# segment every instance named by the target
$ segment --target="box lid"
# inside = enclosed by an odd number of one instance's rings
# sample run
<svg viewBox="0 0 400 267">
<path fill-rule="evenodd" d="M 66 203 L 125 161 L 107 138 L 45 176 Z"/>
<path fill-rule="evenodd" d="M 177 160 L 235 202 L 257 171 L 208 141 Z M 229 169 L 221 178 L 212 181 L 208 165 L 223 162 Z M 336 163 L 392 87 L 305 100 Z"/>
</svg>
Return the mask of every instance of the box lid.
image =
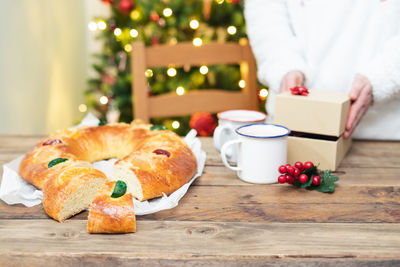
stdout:
<svg viewBox="0 0 400 267">
<path fill-rule="evenodd" d="M 333 136 L 340 136 L 344 131 L 350 104 L 350 100 L 347 93 L 311 90 L 309 96 L 293 95 L 289 92 L 282 93 L 276 96 L 274 120 L 274 123 L 288 127 L 290 130 L 294 131 L 310 133 Z"/>
</svg>

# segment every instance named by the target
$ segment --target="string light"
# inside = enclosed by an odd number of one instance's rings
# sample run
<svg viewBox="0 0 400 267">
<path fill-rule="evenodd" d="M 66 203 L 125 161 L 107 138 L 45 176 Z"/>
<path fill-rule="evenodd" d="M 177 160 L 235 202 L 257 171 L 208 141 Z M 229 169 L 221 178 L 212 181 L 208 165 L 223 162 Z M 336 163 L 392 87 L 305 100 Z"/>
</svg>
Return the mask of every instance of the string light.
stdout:
<svg viewBox="0 0 400 267">
<path fill-rule="evenodd" d="M 132 47 L 131 44 L 127 44 L 124 46 L 124 50 L 127 52 L 131 52 L 132 51 Z"/>
<path fill-rule="evenodd" d="M 242 45 L 247 45 L 248 41 L 246 38 L 240 38 L 239 40 L 239 44 Z"/>
<path fill-rule="evenodd" d="M 122 30 L 119 28 L 115 28 L 114 31 L 114 35 L 116 36 L 120 36 L 122 34 Z"/>
<path fill-rule="evenodd" d="M 194 38 L 193 41 L 193 45 L 197 47 L 201 46 L 202 44 L 202 40 L 201 39 L 197 37 L 198 38 Z"/>
<path fill-rule="evenodd" d="M 177 72 L 175 68 L 169 68 L 167 71 L 167 75 L 171 77 L 172 77 L 176 76 Z"/>
<path fill-rule="evenodd" d="M 227 29 L 228 34 L 233 35 L 237 32 L 237 30 L 235 26 L 229 26 Z"/>
<path fill-rule="evenodd" d="M 131 19 L 134 20 L 138 20 L 140 17 L 140 12 L 137 10 L 133 10 L 130 14 Z"/>
<path fill-rule="evenodd" d="M 177 95 L 181 96 L 185 93 L 185 89 L 181 86 L 179 86 L 178 88 L 177 86 L 176 93 Z"/>
<path fill-rule="evenodd" d="M 238 84 L 240 88 L 244 88 L 245 86 L 245 81 L 244 80 L 240 80 Z"/>
<path fill-rule="evenodd" d="M 104 105 L 108 103 L 109 100 L 108 100 L 107 96 L 104 96 L 100 97 L 100 103 Z"/>
<path fill-rule="evenodd" d="M 94 31 L 97 30 L 97 26 L 96 22 L 92 21 L 91 21 L 88 23 L 88 27 L 90 31 Z"/>
<path fill-rule="evenodd" d="M 173 45 L 177 44 L 177 38 L 173 37 L 169 40 L 169 44 Z"/>
<path fill-rule="evenodd" d="M 263 100 L 265 100 L 267 98 L 268 94 L 268 90 L 265 88 L 264 88 L 260 90 L 259 93 L 259 97 Z"/>
<path fill-rule="evenodd" d="M 147 69 L 145 72 L 145 76 L 148 78 L 152 77 L 153 75 L 153 71 L 151 69 Z"/>
<path fill-rule="evenodd" d="M 180 127 L 180 123 L 177 121 L 173 121 L 172 124 L 172 128 L 177 129 Z"/>
<path fill-rule="evenodd" d="M 224 0 L 216 0 L 218 4 L 220 4 L 224 3 Z"/>
<path fill-rule="evenodd" d="M 206 74 L 208 73 L 208 67 L 203 65 L 204 66 L 201 66 L 199 70 L 201 74 L 205 75 Z"/>
<path fill-rule="evenodd" d="M 99 20 L 97 23 L 97 25 L 98 29 L 103 30 L 105 30 L 107 26 L 106 22 L 102 20 Z"/>
<path fill-rule="evenodd" d="M 138 35 L 138 31 L 135 29 L 131 29 L 130 31 L 130 35 L 134 38 L 136 38 Z"/>
<path fill-rule="evenodd" d="M 199 21 L 195 19 L 192 19 L 189 23 L 189 25 L 191 29 L 195 29 L 199 28 Z"/>
<path fill-rule="evenodd" d="M 82 113 L 87 111 L 87 106 L 84 104 L 80 104 L 78 108 L 79 111 L 82 112 Z"/>
<path fill-rule="evenodd" d="M 163 15 L 166 17 L 170 17 L 171 16 L 173 12 L 171 8 L 165 8 L 163 11 Z"/>
</svg>

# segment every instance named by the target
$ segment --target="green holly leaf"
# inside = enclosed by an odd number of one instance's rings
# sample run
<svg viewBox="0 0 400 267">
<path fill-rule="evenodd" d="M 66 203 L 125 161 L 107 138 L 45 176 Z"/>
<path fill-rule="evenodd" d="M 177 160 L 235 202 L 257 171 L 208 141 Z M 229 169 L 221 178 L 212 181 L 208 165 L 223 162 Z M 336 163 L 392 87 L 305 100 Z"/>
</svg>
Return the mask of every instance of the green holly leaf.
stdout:
<svg viewBox="0 0 400 267">
<path fill-rule="evenodd" d="M 335 182 L 339 180 L 340 179 L 336 176 L 332 175 L 330 170 L 325 170 L 320 174 L 321 181 L 320 185 L 313 188 L 314 189 L 320 192 L 327 193 L 333 193 L 336 187 Z"/>
<path fill-rule="evenodd" d="M 64 162 L 68 160 L 67 158 L 58 158 L 51 160 L 48 164 L 48 168 L 50 168 L 60 163 Z"/>
<path fill-rule="evenodd" d="M 127 186 L 125 182 L 120 180 L 118 180 L 115 185 L 113 192 L 111 196 L 113 198 L 118 198 L 122 196 L 126 193 L 127 189 Z"/>
<path fill-rule="evenodd" d="M 153 131 L 162 130 L 166 130 L 167 128 L 165 126 L 161 125 L 154 125 L 152 126 L 151 126 L 150 130 Z"/>
<path fill-rule="evenodd" d="M 296 179 L 294 183 L 292 184 L 295 186 L 299 188 L 302 188 L 300 187 L 304 184 L 300 183 L 299 179 Z"/>
<path fill-rule="evenodd" d="M 104 120 L 100 120 L 98 124 L 98 126 L 102 126 L 107 124 Z"/>
</svg>

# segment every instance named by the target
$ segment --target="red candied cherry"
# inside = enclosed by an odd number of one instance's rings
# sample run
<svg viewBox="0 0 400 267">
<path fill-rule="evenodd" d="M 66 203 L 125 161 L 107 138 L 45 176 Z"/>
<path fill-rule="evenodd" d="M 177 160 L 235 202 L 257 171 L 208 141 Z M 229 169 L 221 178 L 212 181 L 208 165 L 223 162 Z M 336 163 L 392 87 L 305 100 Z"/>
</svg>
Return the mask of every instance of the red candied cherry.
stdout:
<svg viewBox="0 0 400 267">
<path fill-rule="evenodd" d="M 287 168 L 287 173 L 290 175 L 294 175 L 295 168 L 293 166 L 289 166 L 285 168 Z"/>
<path fill-rule="evenodd" d="M 280 175 L 278 178 L 278 182 L 282 184 L 285 183 L 286 183 L 286 175 Z"/>
<path fill-rule="evenodd" d="M 308 161 L 304 163 L 304 168 L 307 169 L 312 167 L 315 165 L 310 161 Z"/>
<path fill-rule="evenodd" d="M 158 155 L 164 155 L 168 157 L 170 157 L 171 153 L 170 155 L 170 152 L 167 151 L 162 149 L 157 149 L 152 152 Z"/>
<path fill-rule="evenodd" d="M 293 176 L 289 175 L 285 175 L 285 176 L 287 183 L 292 184 L 295 182 L 295 178 Z"/>
<path fill-rule="evenodd" d="M 286 164 L 285 167 L 287 168 L 291 166 L 290 164 Z"/>
<path fill-rule="evenodd" d="M 299 179 L 300 183 L 304 184 L 305 183 L 308 181 L 308 176 L 305 174 L 301 174 L 299 177 Z"/>
<path fill-rule="evenodd" d="M 316 186 L 320 185 L 321 180 L 319 176 L 313 176 L 312 180 L 312 184 Z"/>
<path fill-rule="evenodd" d="M 295 177 L 299 177 L 300 173 L 301 173 L 299 169 L 295 168 L 294 169 L 293 176 Z"/>
<path fill-rule="evenodd" d="M 287 169 L 285 165 L 283 165 L 279 167 L 279 173 L 284 174 L 287 172 Z"/>
<path fill-rule="evenodd" d="M 60 144 L 63 142 L 59 139 L 51 139 L 53 140 L 48 140 L 46 141 L 42 144 L 43 146 L 56 144 Z"/>
<path fill-rule="evenodd" d="M 294 164 L 294 165 L 297 169 L 301 171 L 305 169 L 302 168 L 304 168 L 303 163 L 299 161 Z"/>
</svg>

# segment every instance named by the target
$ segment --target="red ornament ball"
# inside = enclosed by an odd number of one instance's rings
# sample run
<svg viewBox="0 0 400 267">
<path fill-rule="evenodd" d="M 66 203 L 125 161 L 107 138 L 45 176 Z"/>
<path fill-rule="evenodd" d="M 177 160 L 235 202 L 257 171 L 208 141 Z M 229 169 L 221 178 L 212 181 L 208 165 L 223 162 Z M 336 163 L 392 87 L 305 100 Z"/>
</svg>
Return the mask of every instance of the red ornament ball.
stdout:
<svg viewBox="0 0 400 267">
<path fill-rule="evenodd" d="M 112 5 L 113 4 L 113 0 L 100 0 L 106 5 Z"/>
<path fill-rule="evenodd" d="M 114 85 L 116 81 L 116 78 L 110 75 L 106 74 L 105 73 L 102 77 L 103 82 L 106 84 L 110 85 Z"/>
<path fill-rule="evenodd" d="M 150 20 L 154 22 L 157 22 L 159 19 L 159 15 L 156 13 L 152 13 L 150 16 Z"/>
<path fill-rule="evenodd" d="M 125 14 L 129 14 L 133 8 L 133 2 L 130 1 L 132 0 L 121 0 L 118 5 L 118 8 L 121 13 Z"/>
<path fill-rule="evenodd" d="M 231 3 L 234 4 L 238 4 L 239 2 L 239 0 L 231 0 Z"/>
<path fill-rule="evenodd" d="M 197 112 L 199 113 L 195 113 L 192 115 L 189 123 L 190 127 L 196 130 L 200 136 L 211 136 L 213 133 L 217 125 L 216 122 L 215 118 L 213 117 L 211 113 L 205 112 Z"/>
<path fill-rule="evenodd" d="M 157 36 L 153 36 L 151 40 L 151 45 L 158 45 L 160 40 L 159 41 L 159 37 Z"/>
</svg>

